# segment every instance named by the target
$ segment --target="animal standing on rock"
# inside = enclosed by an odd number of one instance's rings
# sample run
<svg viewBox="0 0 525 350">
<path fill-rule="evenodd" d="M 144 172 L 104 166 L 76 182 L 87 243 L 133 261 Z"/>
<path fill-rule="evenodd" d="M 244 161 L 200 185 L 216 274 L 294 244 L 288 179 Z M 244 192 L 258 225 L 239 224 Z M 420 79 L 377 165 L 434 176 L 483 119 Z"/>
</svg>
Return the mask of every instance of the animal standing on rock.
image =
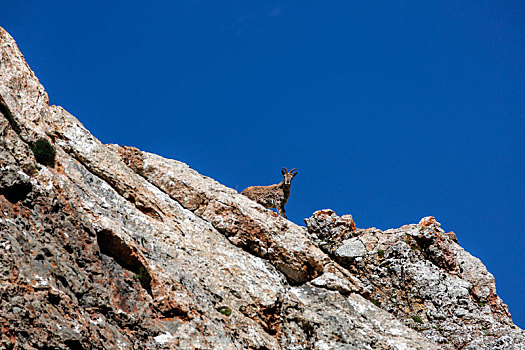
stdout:
<svg viewBox="0 0 525 350">
<path fill-rule="evenodd" d="M 242 194 L 254 201 L 269 209 L 275 208 L 282 217 L 286 218 L 286 212 L 284 207 L 288 200 L 290 193 L 291 181 L 297 174 L 297 170 L 293 169 L 288 172 L 287 168 L 282 168 L 281 172 L 283 176 L 283 180 L 279 184 L 275 184 L 267 186 L 251 186 L 242 191 Z"/>
</svg>

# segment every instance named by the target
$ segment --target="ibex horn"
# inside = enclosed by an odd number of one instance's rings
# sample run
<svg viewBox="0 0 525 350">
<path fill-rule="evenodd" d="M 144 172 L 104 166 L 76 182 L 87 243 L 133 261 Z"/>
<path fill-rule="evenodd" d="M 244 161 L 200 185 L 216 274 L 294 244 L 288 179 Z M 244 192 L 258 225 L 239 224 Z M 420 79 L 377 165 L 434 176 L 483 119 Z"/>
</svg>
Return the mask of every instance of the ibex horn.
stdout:
<svg viewBox="0 0 525 350">
<path fill-rule="evenodd" d="M 286 173 L 288 173 L 287 169 L 283 167 L 284 168 L 280 169 Z"/>
<path fill-rule="evenodd" d="M 296 170 L 298 169 L 294 168 L 290 170 L 290 174 L 291 173 L 294 171 L 298 171 Z"/>
</svg>

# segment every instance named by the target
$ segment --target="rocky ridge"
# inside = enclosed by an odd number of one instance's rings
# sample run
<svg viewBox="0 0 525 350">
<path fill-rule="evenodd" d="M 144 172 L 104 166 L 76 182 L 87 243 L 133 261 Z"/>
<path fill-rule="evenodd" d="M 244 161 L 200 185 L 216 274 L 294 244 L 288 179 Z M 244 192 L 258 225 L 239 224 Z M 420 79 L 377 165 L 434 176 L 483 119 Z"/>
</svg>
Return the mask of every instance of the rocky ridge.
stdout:
<svg viewBox="0 0 525 350">
<path fill-rule="evenodd" d="M 431 216 L 416 224 L 393 230 L 357 229 L 351 215 L 338 216 L 330 210 L 316 211 L 303 228 L 278 216 L 229 188 L 191 169 L 188 165 L 130 147 L 102 144 L 74 117 L 61 107 L 49 106 L 48 96 L 8 33 L 0 28 L 0 329 L 0 349 L 368 349 L 524 349 L 525 333 L 513 324 L 505 304 L 497 296 L 493 278 L 480 261 L 461 249 L 453 233 L 445 233 Z M 54 166 L 38 165 L 32 149 L 38 139 L 47 139 L 57 152 Z"/>
</svg>

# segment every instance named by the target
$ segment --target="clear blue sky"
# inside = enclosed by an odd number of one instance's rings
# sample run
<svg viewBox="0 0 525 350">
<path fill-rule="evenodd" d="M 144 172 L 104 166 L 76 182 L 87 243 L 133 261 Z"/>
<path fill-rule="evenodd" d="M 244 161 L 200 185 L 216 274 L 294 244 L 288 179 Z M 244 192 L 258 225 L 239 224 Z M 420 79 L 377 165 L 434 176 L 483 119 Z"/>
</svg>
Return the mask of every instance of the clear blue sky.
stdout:
<svg viewBox="0 0 525 350">
<path fill-rule="evenodd" d="M 300 1 L 25 1 L 3 0 L 0 6 L 0 24 L 14 36 L 29 63 L 49 93 L 51 103 L 64 106 L 103 142 L 129 145 L 185 162 L 202 173 L 240 191 L 250 185 L 280 182 L 280 167 L 298 168 L 287 209 L 290 219 L 299 224 L 317 209 L 332 208 L 339 214 L 351 213 L 359 227 L 389 228 L 417 222 L 424 216 L 434 215 L 446 231 L 455 231 L 462 246 L 481 260 L 496 277 L 498 294 L 508 304 L 515 323 L 525 328 L 525 270 L 523 247 L 525 208 L 525 4 L 521 1 Z"/>
</svg>

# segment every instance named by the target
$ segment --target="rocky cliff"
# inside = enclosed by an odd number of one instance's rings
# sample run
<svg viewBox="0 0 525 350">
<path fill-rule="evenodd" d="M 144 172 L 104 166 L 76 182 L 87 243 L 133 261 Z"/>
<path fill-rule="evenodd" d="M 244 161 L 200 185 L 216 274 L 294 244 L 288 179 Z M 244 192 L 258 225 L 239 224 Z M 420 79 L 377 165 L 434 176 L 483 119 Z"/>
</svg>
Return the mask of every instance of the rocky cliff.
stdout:
<svg viewBox="0 0 525 350">
<path fill-rule="evenodd" d="M 496 294 L 494 279 L 481 262 L 460 247 L 453 232 L 445 233 L 433 217 L 423 218 L 420 223 L 391 230 L 357 229 L 351 215 L 338 216 L 330 210 L 318 211 L 305 221 L 306 228 L 292 223 L 178 161 L 171 160 L 130 147 L 102 144 L 74 117 L 60 107 L 50 106 L 45 90 L 26 63 L 11 36 L 0 27 L 0 307 L 1 349 L 378 349 L 525 349 L 525 332 L 513 324 L 506 306 Z M 51 145 L 57 155 L 53 161 L 41 161 L 37 141 Z"/>
</svg>

